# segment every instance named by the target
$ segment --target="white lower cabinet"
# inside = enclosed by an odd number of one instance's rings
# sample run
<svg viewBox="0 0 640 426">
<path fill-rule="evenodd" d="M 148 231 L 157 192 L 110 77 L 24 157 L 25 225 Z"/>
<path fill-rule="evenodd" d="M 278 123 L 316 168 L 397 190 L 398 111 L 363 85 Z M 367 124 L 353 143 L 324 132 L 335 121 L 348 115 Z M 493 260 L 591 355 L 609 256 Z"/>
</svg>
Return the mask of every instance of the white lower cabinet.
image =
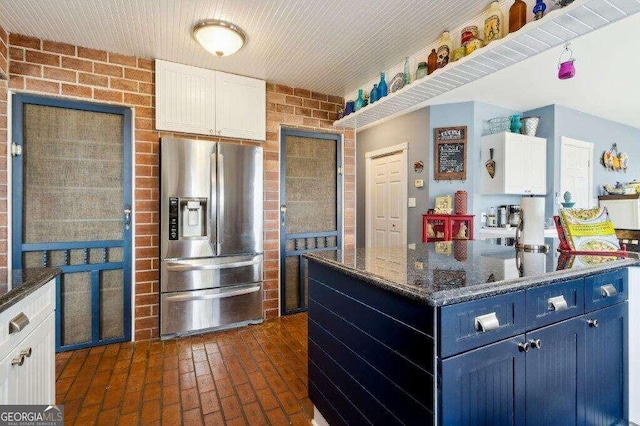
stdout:
<svg viewBox="0 0 640 426">
<path fill-rule="evenodd" d="M 546 170 L 547 164 L 546 151 L 547 139 L 508 132 L 504 132 L 482 137 L 481 174 L 482 194 L 507 194 L 546 195 Z M 492 160 L 494 164 L 494 176 L 490 176 L 488 164 Z"/>
<path fill-rule="evenodd" d="M 6 340 L 0 347 L 0 405 L 9 404 L 30 404 L 55 405 L 55 314 L 54 310 L 55 280 L 52 280 L 47 284 L 16 304 L 0 315 L 0 326 L 8 331 L 10 322 L 20 317 L 21 330 L 11 333 L 12 339 Z M 28 317 L 28 321 L 23 320 Z"/>
<path fill-rule="evenodd" d="M 2 404 L 36 404 L 51 405 L 55 404 L 55 345 L 54 336 L 55 316 L 52 312 L 47 318 L 12 351 L 0 363 L 0 393 L 2 397 Z"/>
</svg>

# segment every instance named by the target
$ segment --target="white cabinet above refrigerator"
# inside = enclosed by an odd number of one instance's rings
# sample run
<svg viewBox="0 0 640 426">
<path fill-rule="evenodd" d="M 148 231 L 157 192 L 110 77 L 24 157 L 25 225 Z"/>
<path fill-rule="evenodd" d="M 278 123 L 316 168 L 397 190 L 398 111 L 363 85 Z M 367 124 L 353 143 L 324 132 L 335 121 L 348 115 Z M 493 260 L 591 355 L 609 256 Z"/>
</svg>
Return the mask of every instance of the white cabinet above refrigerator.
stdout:
<svg viewBox="0 0 640 426">
<path fill-rule="evenodd" d="M 546 195 L 546 147 L 547 143 L 546 139 L 509 132 L 503 132 L 482 137 L 481 154 L 481 182 L 482 194 L 507 194 Z M 495 173 L 493 177 L 489 174 L 487 165 L 492 159 L 495 164 Z"/>
<path fill-rule="evenodd" d="M 265 81 L 237 75 L 160 60 L 156 60 L 156 130 L 163 130 L 245 139 L 266 140 L 266 85 Z"/>
</svg>

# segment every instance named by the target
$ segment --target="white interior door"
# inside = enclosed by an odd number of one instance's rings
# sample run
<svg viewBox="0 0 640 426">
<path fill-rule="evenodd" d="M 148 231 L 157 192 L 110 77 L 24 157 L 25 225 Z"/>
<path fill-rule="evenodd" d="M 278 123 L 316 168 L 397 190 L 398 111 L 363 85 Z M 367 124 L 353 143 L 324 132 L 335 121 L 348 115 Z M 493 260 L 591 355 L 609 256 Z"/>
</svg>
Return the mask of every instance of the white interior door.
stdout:
<svg viewBox="0 0 640 426">
<path fill-rule="evenodd" d="M 561 173 L 560 186 L 560 194 L 561 200 L 566 190 L 572 193 L 572 199 L 575 203 L 574 207 L 581 208 L 587 208 L 591 206 L 591 200 L 593 195 L 591 191 L 593 178 L 592 168 L 593 148 L 593 144 L 586 142 L 565 137 L 561 137 L 561 162 L 560 169 Z"/>
<path fill-rule="evenodd" d="M 380 152 L 367 153 L 367 181 L 366 246 L 383 247 L 406 244 L 406 197 L 407 193 L 406 148 L 403 143 L 404 150 L 392 152 L 382 152 L 382 155 L 376 156 L 372 155 Z"/>
</svg>

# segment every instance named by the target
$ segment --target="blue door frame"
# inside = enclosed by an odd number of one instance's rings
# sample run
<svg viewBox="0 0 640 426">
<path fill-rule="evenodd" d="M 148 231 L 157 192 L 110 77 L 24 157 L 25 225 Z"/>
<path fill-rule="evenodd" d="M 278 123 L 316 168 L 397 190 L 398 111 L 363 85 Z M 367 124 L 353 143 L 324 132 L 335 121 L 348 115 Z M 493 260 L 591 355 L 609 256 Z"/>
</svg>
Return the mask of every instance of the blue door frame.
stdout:
<svg viewBox="0 0 640 426">
<path fill-rule="evenodd" d="M 342 244 L 342 173 L 338 169 L 342 170 L 342 140 L 340 135 L 283 128 L 281 132 L 280 185 L 280 206 L 286 205 L 286 140 L 288 136 L 314 139 L 331 140 L 335 141 L 336 157 L 336 196 L 336 230 L 324 232 L 309 233 L 287 234 L 284 214 L 281 210 L 280 231 L 280 277 L 281 305 L 280 310 L 282 315 L 307 311 L 305 282 L 307 274 L 307 265 L 302 256 L 305 252 L 336 251 L 341 250 Z M 286 257 L 299 257 L 299 278 L 298 289 L 300 297 L 298 309 L 287 309 L 286 304 Z M 310 239 L 315 240 L 314 247 L 318 247 L 318 241 L 324 241 L 323 248 L 309 248 L 308 243 Z M 294 241 L 294 250 L 286 250 L 286 243 L 289 239 Z M 336 238 L 336 244 L 332 247 L 327 247 L 328 238 Z M 300 240 L 305 240 L 301 246 Z"/>
<path fill-rule="evenodd" d="M 62 276 L 67 273 L 89 272 L 91 277 L 91 341 L 62 346 L 62 294 L 61 275 L 56 280 L 56 352 L 72 350 L 131 340 L 131 287 L 132 239 L 130 226 L 125 226 L 123 220 L 123 239 L 94 241 L 23 244 L 23 156 L 19 155 L 12 158 L 12 270 L 22 269 L 23 252 L 41 252 L 42 267 L 54 266 L 62 270 Z M 132 114 L 129 108 L 60 99 L 55 99 L 23 94 L 17 94 L 12 97 L 12 126 L 13 142 L 21 147 L 24 142 L 24 105 L 28 104 L 119 115 L 123 116 L 123 209 L 130 208 L 132 201 Z M 106 339 L 100 339 L 100 272 L 110 270 L 123 270 L 123 335 Z M 83 250 L 83 264 L 70 264 L 70 250 Z M 122 248 L 122 261 L 110 261 L 107 253 L 110 248 Z M 98 249 L 102 252 L 102 263 L 89 263 L 89 251 Z M 51 265 L 51 255 L 54 251 L 63 253 L 63 263 Z"/>
</svg>

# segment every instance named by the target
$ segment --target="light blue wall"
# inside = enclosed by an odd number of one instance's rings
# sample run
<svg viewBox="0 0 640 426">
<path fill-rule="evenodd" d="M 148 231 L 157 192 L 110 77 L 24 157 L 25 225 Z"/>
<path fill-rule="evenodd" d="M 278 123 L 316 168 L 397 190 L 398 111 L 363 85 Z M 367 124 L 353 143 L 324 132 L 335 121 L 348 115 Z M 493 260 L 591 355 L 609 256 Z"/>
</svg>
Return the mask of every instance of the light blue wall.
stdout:
<svg viewBox="0 0 640 426">
<path fill-rule="evenodd" d="M 614 184 L 618 181 L 627 182 L 635 179 L 640 180 L 640 129 L 625 125 L 559 105 L 551 105 L 527 112 L 524 115 L 536 115 L 541 117 L 540 125 L 538 129 L 538 136 L 548 138 L 548 160 L 547 178 L 548 193 L 546 205 L 547 217 L 556 214 L 558 206 L 554 204 L 556 195 L 561 195 L 560 180 L 560 143 L 563 136 L 593 143 L 594 147 L 594 157 L 592 157 L 594 185 L 592 196 L 594 198 L 601 194 L 601 188 L 603 184 Z M 600 159 L 604 151 L 608 150 L 614 142 L 618 144 L 618 150 L 626 152 L 629 157 L 629 168 L 626 173 L 609 171 L 600 165 Z"/>
</svg>

